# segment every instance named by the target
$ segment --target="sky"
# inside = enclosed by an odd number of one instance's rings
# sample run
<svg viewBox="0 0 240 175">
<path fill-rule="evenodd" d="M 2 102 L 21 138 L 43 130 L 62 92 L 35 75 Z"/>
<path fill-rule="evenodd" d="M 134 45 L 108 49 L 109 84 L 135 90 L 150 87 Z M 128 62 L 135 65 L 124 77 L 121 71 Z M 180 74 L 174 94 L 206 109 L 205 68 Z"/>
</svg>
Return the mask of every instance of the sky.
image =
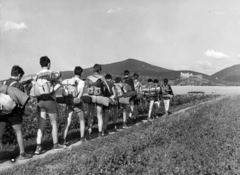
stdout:
<svg viewBox="0 0 240 175">
<path fill-rule="evenodd" d="M 95 63 L 106 64 L 124 60 L 130 58 L 137 59 L 164 68 L 176 70 L 191 70 L 211 75 L 223 69 L 240 63 L 240 2 L 233 0 L 122 0 L 12 0 L 0 0 L 0 79 L 9 78 L 12 65 L 18 65 L 22 67 L 27 75 L 38 72 L 41 68 L 39 62 L 40 56 L 48 56 L 51 60 L 51 68 L 54 70 L 64 71 L 73 70 L 75 66 L 80 66 L 84 68 L 92 67 Z"/>
</svg>

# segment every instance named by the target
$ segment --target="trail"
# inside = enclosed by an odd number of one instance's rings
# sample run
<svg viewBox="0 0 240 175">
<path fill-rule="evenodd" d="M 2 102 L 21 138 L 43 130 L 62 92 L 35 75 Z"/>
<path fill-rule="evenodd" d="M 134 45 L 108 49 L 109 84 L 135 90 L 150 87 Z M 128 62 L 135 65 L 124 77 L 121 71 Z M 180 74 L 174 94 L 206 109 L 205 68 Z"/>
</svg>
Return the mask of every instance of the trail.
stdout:
<svg viewBox="0 0 240 175">
<path fill-rule="evenodd" d="M 54 154 L 65 151 L 70 150 L 74 147 L 80 146 L 83 143 L 80 141 L 77 142 L 72 144 L 66 148 L 61 150 L 49 150 L 44 153 L 40 155 L 34 155 L 31 159 L 23 160 L 16 160 L 15 162 L 11 162 L 10 160 L 0 164 L 0 172 L 19 165 L 26 164 L 27 164 L 27 162 L 36 160 L 41 159 L 42 159 L 48 155 L 53 154 Z M 193 106 L 188 107 L 175 112 L 168 116 L 169 117 L 173 118 L 174 117 L 178 114 L 181 113 L 183 113 L 191 109 L 202 106 L 203 105 L 208 104 L 219 101 L 220 100 L 224 98 L 226 98 L 226 96 L 222 96 L 222 97 L 208 101 L 197 104 Z M 91 141 L 99 138 L 97 137 L 93 139 L 91 139 Z M 118 133 L 119 132 L 120 132 L 124 129 L 119 129 Z M 142 123 L 137 123 L 134 125 L 139 125 Z M 144 120 L 141 122 L 145 123 L 146 121 Z M 154 119 L 157 120 L 161 120 L 162 118 L 158 119 Z M 96 135 L 98 134 L 96 133 L 95 133 Z M 114 134 L 116 133 L 111 133 Z M 179 115 L 178 117 L 180 117 Z M 132 126 L 134 126 L 133 124 Z"/>
</svg>

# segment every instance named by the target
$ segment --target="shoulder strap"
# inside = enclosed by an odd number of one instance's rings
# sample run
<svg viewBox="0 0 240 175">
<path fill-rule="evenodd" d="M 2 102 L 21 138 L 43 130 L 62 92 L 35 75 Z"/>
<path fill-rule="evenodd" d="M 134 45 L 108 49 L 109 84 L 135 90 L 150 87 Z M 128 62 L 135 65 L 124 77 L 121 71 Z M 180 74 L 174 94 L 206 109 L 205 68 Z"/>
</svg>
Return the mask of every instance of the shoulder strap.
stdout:
<svg viewBox="0 0 240 175">
<path fill-rule="evenodd" d="M 8 86 L 12 86 L 16 83 L 18 82 L 16 81 L 14 81 Z"/>
</svg>

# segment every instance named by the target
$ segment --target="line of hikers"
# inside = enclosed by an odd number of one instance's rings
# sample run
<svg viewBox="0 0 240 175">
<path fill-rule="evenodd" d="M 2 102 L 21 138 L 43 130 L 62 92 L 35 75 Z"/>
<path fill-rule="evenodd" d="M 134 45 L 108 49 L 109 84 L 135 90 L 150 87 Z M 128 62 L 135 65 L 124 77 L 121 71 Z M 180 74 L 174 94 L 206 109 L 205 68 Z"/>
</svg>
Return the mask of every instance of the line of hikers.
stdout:
<svg viewBox="0 0 240 175">
<path fill-rule="evenodd" d="M 112 113 L 114 128 L 113 132 L 117 132 L 117 119 L 119 110 L 122 110 L 123 116 L 123 129 L 129 127 L 127 121 L 137 122 L 138 116 L 137 106 L 145 100 L 149 103 L 149 107 L 147 120 L 151 122 L 153 118 L 158 118 L 156 110 L 160 107 L 160 99 L 164 102 L 165 113 L 164 117 L 168 115 L 170 101 L 173 97 L 173 92 L 171 87 L 168 83 L 168 79 L 164 78 L 164 84 L 160 85 L 157 79 L 153 80 L 149 79 L 147 85 L 143 86 L 138 79 L 139 75 L 135 72 L 131 78 L 129 70 L 124 70 L 124 78 L 116 77 L 114 81 L 109 73 L 105 77 L 101 75 L 102 69 L 101 65 L 97 64 L 93 65 L 93 74 L 87 77 L 85 81 L 81 78 L 83 70 L 80 66 L 76 66 L 74 70 L 74 77 L 68 79 L 62 80 L 60 72 L 50 70 L 51 62 L 47 56 L 42 56 L 40 60 L 41 71 L 34 75 L 24 76 L 24 72 L 22 68 L 18 66 L 13 66 L 11 72 L 11 77 L 0 86 L 0 145 L 7 122 L 9 123 L 15 131 L 20 151 L 19 160 L 27 159 L 33 156 L 25 152 L 22 131 L 22 125 L 24 110 L 27 103 L 31 97 L 37 99 L 38 125 L 35 155 L 42 154 L 42 149 L 41 144 L 47 116 L 49 117 L 52 128 L 53 149 L 63 149 L 68 145 L 67 138 L 68 131 L 74 112 L 79 117 L 80 125 L 80 142 L 86 141 L 86 136 L 91 137 L 95 109 L 96 111 L 98 123 L 98 136 L 101 137 L 108 134 L 107 127 L 111 112 Z M 66 105 L 65 111 L 67 118 L 63 132 L 63 143 L 59 145 L 58 136 L 58 118 L 57 103 L 62 103 Z M 84 105 L 88 104 L 87 119 L 87 129 L 85 129 L 85 116 Z M 61 88 L 62 92 L 62 97 L 60 101 L 56 96 L 56 92 Z M 130 113 L 126 110 L 130 105 Z"/>
</svg>

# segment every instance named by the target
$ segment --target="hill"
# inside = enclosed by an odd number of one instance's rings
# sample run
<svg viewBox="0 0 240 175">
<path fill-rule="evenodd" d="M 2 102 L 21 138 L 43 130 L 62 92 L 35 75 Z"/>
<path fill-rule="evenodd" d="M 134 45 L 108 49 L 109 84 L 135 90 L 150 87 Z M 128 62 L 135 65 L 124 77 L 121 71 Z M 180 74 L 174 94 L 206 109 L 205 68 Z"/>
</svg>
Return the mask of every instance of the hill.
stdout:
<svg viewBox="0 0 240 175">
<path fill-rule="evenodd" d="M 240 83 L 240 64 L 239 64 L 232 66 L 224 69 L 216 73 L 211 76 L 213 79 L 217 79 L 223 81 L 231 82 L 236 83 Z"/>
<path fill-rule="evenodd" d="M 128 70 L 132 73 L 138 73 L 141 77 L 145 78 L 149 78 L 148 77 L 161 79 L 166 78 L 173 80 L 175 80 L 179 78 L 180 74 L 180 72 L 187 72 L 192 73 L 196 75 L 202 75 L 204 79 L 211 80 L 209 81 L 214 81 L 215 79 L 205 74 L 193 71 L 186 70 L 178 71 L 167 69 L 161 67 L 155 66 L 145 62 L 130 58 L 126 60 L 118 62 L 102 65 L 103 70 L 102 73 L 108 73 L 115 77 L 116 76 L 122 76 L 124 70 Z M 62 75 L 63 79 L 69 78 L 73 76 L 73 71 L 62 71 Z M 92 68 L 86 68 L 85 70 L 84 68 L 83 78 L 85 78 L 93 72 Z"/>
</svg>

